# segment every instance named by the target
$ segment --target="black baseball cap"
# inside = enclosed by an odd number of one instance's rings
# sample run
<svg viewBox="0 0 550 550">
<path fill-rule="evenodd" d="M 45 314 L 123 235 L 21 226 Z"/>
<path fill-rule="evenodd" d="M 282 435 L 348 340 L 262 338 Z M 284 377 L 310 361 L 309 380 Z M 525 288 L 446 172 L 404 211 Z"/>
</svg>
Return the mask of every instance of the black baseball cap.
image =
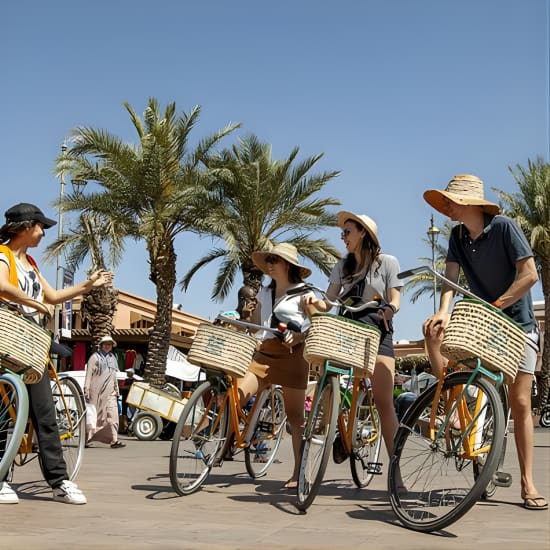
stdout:
<svg viewBox="0 0 550 550">
<path fill-rule="evenodd" d="M 14 223 L 26 221 L 31 221 L 43 223 L 44 228 L 49 228 L 57 224 L 57 222 L 45 216 L 41 210 L 35 205 L 27 203 L 20 203 L 8 209 L 5 213 L 6 223 Z"/>
</svg>

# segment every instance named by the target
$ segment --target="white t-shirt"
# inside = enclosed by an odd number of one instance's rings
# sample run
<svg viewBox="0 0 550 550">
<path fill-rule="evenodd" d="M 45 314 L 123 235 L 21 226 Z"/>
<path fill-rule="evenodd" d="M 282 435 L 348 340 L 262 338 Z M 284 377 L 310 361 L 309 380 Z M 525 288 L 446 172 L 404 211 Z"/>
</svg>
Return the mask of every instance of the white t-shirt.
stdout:
<svg viewBox="0 0 550 550">
<path fill-rule="evenodd" d="M 39 302 L 43 302 L 43 291 L 41 282 L 35 270 L 31 266 L 30 270 L 24 267 L 16 256 L 15 258 L 15 262 L 17 273 L 19 288 L 26 294 L 33 299 Z M 36 321 L 38 322 L 39 315 L 35 309 L 24 305 L 13 303 L 17 308 L 24 313 L 36 317 Z M 0 253 L 0 260 L 9 266 L 9 261 L 7 257 L 4 253 Z"/>
<path fill-rule="evenodd" d="M 266 327 L 271 327 L 272 315 L 274 313 L 279 321 L 286 323 L 293 321 L 302 327 L 302 333 L 309 327 L 310 323 L 309 319 L 302 306 L 301 300 L 303 295 L 302 293 L 290 296 L 285 295 L 277 299 L 272 307 L 272 289 L 264 285 L 258 293 L 257 297 L 261 310 L 261 319 L 260 324 Z M 274 337 L 273 333 L 268 331 L 258 331 L 255 336 L 261 340 L 269 339 Z M 289 287 L 294 288 L 301 286 L 301 283 Z"/>
</svg>

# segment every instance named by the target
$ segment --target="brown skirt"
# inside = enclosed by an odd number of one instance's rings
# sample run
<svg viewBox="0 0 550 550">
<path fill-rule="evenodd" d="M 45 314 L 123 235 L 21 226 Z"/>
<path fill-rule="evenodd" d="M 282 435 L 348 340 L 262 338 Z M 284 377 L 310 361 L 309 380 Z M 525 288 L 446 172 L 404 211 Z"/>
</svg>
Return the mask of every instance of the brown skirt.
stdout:
<svg viewBox="0 0 550 550">
<path fill-rule="evenodd" d="M 290 349 L 283 344 L 278 338 L 271 338 L 261 342 L 259 348 L 255 353 L 251 364 L 249 370 L 261 379 L 265 379 L 268 383 L 281 385 L 282 386 L 297 389 L 306 389 L 308 380 L 309 366 L 303 357 L 304 345 L 303 343 L 297 345 L 292 348 L 292 354 Z"/>
</svg>

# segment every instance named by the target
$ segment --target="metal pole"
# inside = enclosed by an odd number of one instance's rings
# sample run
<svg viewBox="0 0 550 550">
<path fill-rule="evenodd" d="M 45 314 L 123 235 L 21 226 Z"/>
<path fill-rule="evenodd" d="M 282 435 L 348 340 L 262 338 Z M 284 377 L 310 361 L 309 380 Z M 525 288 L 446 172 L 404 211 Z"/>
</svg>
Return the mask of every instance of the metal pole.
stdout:
<svg viewBox="0 0 550 550">
<path fill-rule="evenodd" d="M 427 234 L 429 237 L 431 245 L 431 250 L 432 268 L 435 272 L 435 249 L 436 241 L 440 231 L 434 224 L 434 217 L 432 213 L 430 226 L 427 232 Z M 437 281 L 435 276 L 433 276 L 433 311 L 435 315 L 437 308 L 436 300 L 437 288 Z"/>
<path fill-rule="evenodd" d="M 65 192 L 65 177 L 64 170 L 61 170 L 60 175 L 60 191 L 59 196 L 60 204 L 58 208 L 58 240 L 63 236 L 63 218 L 61 205 L 61 201 L 63 200 Z M 55 304 L 54 309 L 54 338 L 57 342 L 59 340 L 60 326 L 60 312 L 61 304 Z M 62 267 L 60 261 L 60 253 L 58 252 L 56 256 L 56 291 L 62 287 Z M 66 143 L 63 143 L 61 147 L 62 157 L 65 157 L 67 149 Z"/>
</svg>

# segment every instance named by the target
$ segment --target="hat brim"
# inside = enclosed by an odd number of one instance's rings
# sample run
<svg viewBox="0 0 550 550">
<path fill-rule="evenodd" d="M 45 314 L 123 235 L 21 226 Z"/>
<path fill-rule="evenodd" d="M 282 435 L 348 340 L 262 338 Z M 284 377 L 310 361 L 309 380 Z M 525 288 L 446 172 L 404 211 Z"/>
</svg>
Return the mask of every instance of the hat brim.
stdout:
<svg viewBox="0 0 550 550">
<path fill-rule="evenodd" d="M 343 229 L 345 226 L 346 221 L 350 219 L 354 221 L 366 230 L 369 235 L 376 245 L 379 247 L 380 245 L 377 235 L 369 226 L 365 224 L 363 220 L 357 215 L 347 211 L 339 211 L 338 214 L 338 223 L 339 227 Z"/>
<path fill-rule="evenodd" d="M 42 223 L 42 224 L 46 230 L 47 229 L 57 225 L 57 221 L 51 219 L 44 216 L 38 216 L 37 219 L 38 222 Z"/>
<path fill-rule="evenodd" d="M 116 341 L 112 339 L 107 339 L 109 340 L 101 340 L 99 343 L 100 346 L 104 344 L 105 343 L 110 343 L 114 346 L 112 347 L 116 347 L 117 345 Z"/>
<path fill-rule="evenodd" d="M 269 275 L 268 270 L 268 265 L 266 261 L 266 257 L 275 255 L 279 257 L 291 264 L 294 265 L 300 269 L 300 276 L 304 279 L 308 277 L 312 274 L 312 270 L 295 262 L 282 254 L 275 252 L 252 252 L 251 258 L 254 264 L 265 274 Z"/>
<path fill-rule="evenodd" d="M 481 199 L 463 197 L 447 191 L 431 189 L 424 192 L 423 196 L 424 200 L 439 212 L 447 216 L 447 200 L 448 200 L 457 204 L 467 206 L 481 206 L 485 212 L 491 215 L 496 215 L 500 213 L 500 207 L 494 203 Z"/>
</svg>

